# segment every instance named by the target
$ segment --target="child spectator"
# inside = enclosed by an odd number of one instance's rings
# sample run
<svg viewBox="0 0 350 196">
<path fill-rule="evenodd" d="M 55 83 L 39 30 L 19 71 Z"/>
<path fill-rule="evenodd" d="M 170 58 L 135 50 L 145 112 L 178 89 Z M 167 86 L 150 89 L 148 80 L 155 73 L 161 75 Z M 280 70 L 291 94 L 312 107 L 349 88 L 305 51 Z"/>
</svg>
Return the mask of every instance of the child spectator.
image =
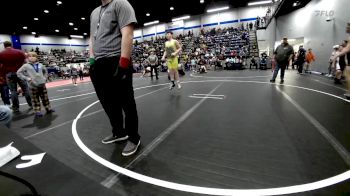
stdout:
<svg viewBox="0 0 350 196">
<path fill-rule="evenodd" d="M 29 52 L 28 55 L 28 63 L 24 64 L 17 72 L 18 77 L 22 79 L 27 81 L 31 90 L 33 106 L 33 108 L 35 112 L 35 116 L 38 117 L 42 117 L 43 115 L 41 112 L 41 107 L 40 98 L 46 110 L 47 114 L 54 112 L 55 111 L 51 108 L 50 103 L 48 97 L 47 90 L 45 85 L 47 76 L 47 71 L 45 67 L 40 63 L 38 63 L 37 58 L 37 53 L 33 52 Z"/>
</svg>

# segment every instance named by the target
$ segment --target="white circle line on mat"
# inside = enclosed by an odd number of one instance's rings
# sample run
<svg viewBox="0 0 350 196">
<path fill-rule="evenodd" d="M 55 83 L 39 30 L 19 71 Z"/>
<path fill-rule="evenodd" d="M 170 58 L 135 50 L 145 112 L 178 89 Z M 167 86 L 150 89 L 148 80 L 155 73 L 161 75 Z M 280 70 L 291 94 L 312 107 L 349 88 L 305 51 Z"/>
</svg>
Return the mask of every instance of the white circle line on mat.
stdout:
<svg viewBox="0 0 350 196">
<path fill-rule="evenodd" d="M 77 132 L 77 122 L 86 111 L 100 101 L 96 101 L 88 106 L 82 110 L 74 120 L 72 124 L 72 134 L 74 139 L 77 144 L 88 156 L 104 166 L 117 172 L 137 180 L 150 184 L 166 188 L 180 191 L 200 194 L 213 195 L 241 195 L 246 196 L 269 195 L 280 195 L 304 192 L 309 191 L 315 190 L 323 188 L 337 184 L 350 179 L 350 171 L 347 171 L 341 174 L 322 180 L 310 183 L 284 187 L 261 189 L 225 189 L 194 186 L 176 183 L 158 179 L 141 174 L 135 172 L 121 167 L 110 162 L 101 157 L 88 148 L 82 141 L 79 136 Z M 209 81 L 187 81 L 181 83 L 190 83 L 213 82 L 234 82 L 249 83 L 270 84 L 269 82 L 246 81 L 224 80 L 211 80 Z M 321 91 L 313 89 L 290 85 L 280 85 L 302 89 L 319 93 L 343 100 L 349 103 L 349 101 L 345 99 L 338 96 Z M 154 85 L 137 88 L 134 90 L 138 90 L 153 87 L 159 86 L 168 85 L 168 83 L 164 84 Z M 280 84 L 272 84 L 273 85 L 278 85 Z"/>
</svg>

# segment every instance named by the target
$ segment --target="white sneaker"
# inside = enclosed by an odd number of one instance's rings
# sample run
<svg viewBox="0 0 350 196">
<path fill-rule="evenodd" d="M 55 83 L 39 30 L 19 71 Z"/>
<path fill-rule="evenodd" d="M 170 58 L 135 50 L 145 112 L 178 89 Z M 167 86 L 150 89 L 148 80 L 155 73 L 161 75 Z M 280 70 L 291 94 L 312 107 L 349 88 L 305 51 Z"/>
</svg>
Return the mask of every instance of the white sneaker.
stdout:
<svg viewBox="0 0 350 196">
<path fill-rule="evenodd" d="M 177 84 L 178 89 L 181 89 L 182 87 L 179 81 Z"/>
</svg>

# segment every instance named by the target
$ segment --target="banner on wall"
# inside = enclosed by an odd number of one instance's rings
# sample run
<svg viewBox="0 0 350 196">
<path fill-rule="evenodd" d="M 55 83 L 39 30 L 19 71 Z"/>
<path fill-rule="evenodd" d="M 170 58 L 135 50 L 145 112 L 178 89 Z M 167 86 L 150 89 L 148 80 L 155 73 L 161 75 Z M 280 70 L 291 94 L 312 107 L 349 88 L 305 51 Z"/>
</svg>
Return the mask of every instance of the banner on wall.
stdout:
<svg viewBox="0 0 350 196">
<path fill-rule="evenodd" d="M 13 48 L 21 50 L 22 49 L 21 44 L 20 36 L 16 35 L 11 35 L 11 39 L 13 46 Z"/>
</svg>

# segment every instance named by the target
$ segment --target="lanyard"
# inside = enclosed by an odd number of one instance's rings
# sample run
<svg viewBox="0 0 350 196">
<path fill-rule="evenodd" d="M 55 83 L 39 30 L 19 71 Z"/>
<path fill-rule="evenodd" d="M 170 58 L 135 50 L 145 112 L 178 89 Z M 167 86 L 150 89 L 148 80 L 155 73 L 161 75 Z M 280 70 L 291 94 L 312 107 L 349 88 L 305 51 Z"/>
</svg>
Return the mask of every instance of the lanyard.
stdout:
<svg viewBox="0 0 350 196">
<path fill-rule="evenodd" d="M 38 74 L 39 72 L 39 64 L 33 64 L 33 67 Z"/>
<path fill-rule="evenodd" d="M 113 0 L 112 0 L 107 4 L 105 5 L 100 7 L 99 17 L 98 19 L 97 28 L 95 34 L 95 41 L 97 36 L 97 35 L 100 25 L 102 19 L 107 9 Z M 104 11 L 101 10 L 105 9 L 104 10 Z"/>
</svg>

